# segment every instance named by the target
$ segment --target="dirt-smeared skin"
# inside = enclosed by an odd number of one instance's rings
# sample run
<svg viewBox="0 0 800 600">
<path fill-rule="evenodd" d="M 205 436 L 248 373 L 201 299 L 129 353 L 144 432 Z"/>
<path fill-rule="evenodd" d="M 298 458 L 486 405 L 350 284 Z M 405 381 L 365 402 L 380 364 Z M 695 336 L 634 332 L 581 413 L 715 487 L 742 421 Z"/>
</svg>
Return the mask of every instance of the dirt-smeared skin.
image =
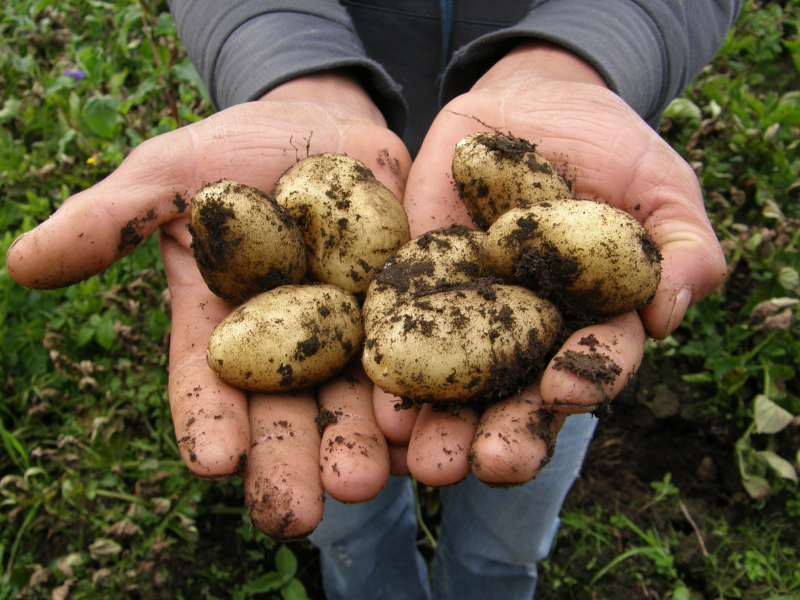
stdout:
<svg viewBox="0 0 800 600">
<path fill-rule="evenodd" d="M 329 415 L 318 420 L 318 426 L 323 420 L 326 422 L 322 431 L 319 466 L 321 480 L 327 494 L 341 502 L 363 501 L 378 494 L 389 479 L 389 452 L 387 444 L 376 423 L 373 407 L 372 385 L 361 369 L 356 364 L 343 375 L 327 382 L 319 388 L 317 395 L 321 415 Z"/>
<path fill-rule="evenodd" d="M 465 478 L 470 473 L 469 451 L 478 421 L 477 412 L 468 405 L 464 405 L 457 412 L 447 411 L 437 411 L 436 404 L 425 404 L 420 410 L 414 423 L 407 457 L 407 467 L 412 476 L 425 485 L 436 486 L 452 485 Z"/>
<path fill-rule="evenodd" d="M 251 433 L 250 454 L 244 481 L 246 502 L 252 524 L 272 539 L 286 541 L 306 537 L 315 529 L 322 517 L 323 505 L 323 489 L 317 471 L 317 458 L 319 451 L 320 437 L 313 419 L 317 411 L 316 403 L 312 395 L 304 392 L 296 395 L 268 395 L 254 394 L 250 401 Z"/>
<path fill-rule="evenodd" d="M 611 318 L 590 328 L 577 330 L 563 341 L 561 348 L 542 377 L 541 388 L 544 402 L 555 411 L 570 414 L 593 412 L 598 416 L 606 415 L 612 399 L 617 396 L 633 377 L 642 359 L 645 337 L 645 333 L 640 318 L 635 313 Z M 627 349 L 632 346 L 639 349 L 636 354 Z"/>
<path fill-rule="evenodd" d="M 556 438 L 566 416 L 544 409 L 535 387 L 531 387 L 514 399 L 488 407 L 482 416 L 470 452 L 472 472 L 483 482 L 494 487 L 510 487 L 523 484 L 530 480 L 549 463 L 555 450 Z"/>
<path fill-rule="evenodd" d="M 144 238 L 142 231 L 142 225 L 153 221 L 158 218 L 154 209 L 150 209 L 144 216 L 132 219 L 123 226 L 120 231 L 120 242 L 117 251 L 120 256 L 125 255 L 132 251 Z"/>
</svg>

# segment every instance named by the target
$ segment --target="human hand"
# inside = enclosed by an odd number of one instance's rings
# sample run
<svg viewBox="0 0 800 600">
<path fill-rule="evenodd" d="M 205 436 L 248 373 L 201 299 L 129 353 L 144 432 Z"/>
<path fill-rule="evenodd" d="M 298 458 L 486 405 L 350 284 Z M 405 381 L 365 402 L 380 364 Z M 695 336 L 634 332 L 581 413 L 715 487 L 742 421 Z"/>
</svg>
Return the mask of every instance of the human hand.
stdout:
<svg viewBox="0 0 800 600">
<path fill-rule="evenodd" d="M 452 181 L 451 162 L 455 145 L 470 133 L 487 130 L 487 125 L 533 142 L 544 156 L 575 176 L 575 196 L 607 203 L 634 215 L 650 233 L 663 255 L 661 284 L 652 303 L 636 312 L 615 317 L 606 323 L 576 331 L 561 348 L 536 385 L 529 386 L 521 395 L 495 404 L 481 415 L 464 405 L 457 415 L 435 411 L 431 405 L 399 412 L 394 409 L 397 399 L 376 389 L 375 410 L 378 423 L 392 447 L 393 473 L 409 472 L 423 483 L 434 486 L 453 484 L 471 472 L 489 484 L 521 484 L 531 479 L 546 463 L 557 433 L 568 413 L 591 412 L 616 396 L 634 375 L 642 359 L 646 334 L 662 339 L 677 327 L 690 303 L 705 297 L 720 284 L 726 269 L 722 251 L 707 218 L 698 182 L 692 169 L 618 97 L 607 90 L 605 82 L 591 66 L 565 50 L 539 43 L 525 43 L 516 48 L 484 75 L 469 92 L 451 101 L 433 122 L 409 174 L 405 204 L 413 236 L 454 223 L 472 225 Z M 564 366 L 568 351 L 590 356 L 603 370 L 582 373 Z"/>
<path fill-rule="evenodd" d="M 138 243 L 157 228 L 172 301 L 172 328 L 169 363 L 169 396 L 175 431 L 184 462 L 196 476 L 221 479 L 243 472 L 248 506 L 255 525 L 275 539 L 291 539 L 311 533 L 322 517 L 324 491 L 341 502 L 365 501 L 378 493 L 388 479 L 388 447 L 374 422 L 371 384 L 359 368 L 321 386 L 317 392 L 303 390 L 293 394 L 247 394 L 220 381 L 207 365 L 205 352 L 212 329 L 233 307 L 211 293 L 198 272 L 190 247 L 191 237 L 186 228 L 188 200 L 203 185 L 226 177 L 269 193 L 279 175 L 305 153 L 337 152 L 361 159 L 402 202 L 404 178 L 411 162 L 403 143 L 386 128 L 380 112 L 356 82 L 341 72 L 304 77 L 282 85 L 255 102 L 230 108 L 205 120 L 144 142 L 107 179 L 69 199 L 51 218 L 17 240 L 8 252 L 7 265 L 12 278 L 27 287 L 43 289 L 67 286 L 98 273 L 132 251 Z M 328 417 L 327 421 L 314 422 L 320 412 Z"/>
</svg>

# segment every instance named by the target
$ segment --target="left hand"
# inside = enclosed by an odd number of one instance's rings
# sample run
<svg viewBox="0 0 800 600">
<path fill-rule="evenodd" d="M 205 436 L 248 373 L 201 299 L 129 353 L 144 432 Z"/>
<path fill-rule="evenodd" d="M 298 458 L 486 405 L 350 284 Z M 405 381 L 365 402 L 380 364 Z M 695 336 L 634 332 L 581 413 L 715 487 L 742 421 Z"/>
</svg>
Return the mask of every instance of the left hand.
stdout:
<svg viewBox="0 0 800 600">
<path fill-rule="evenodd" d="M 394 410 L 395 398 L 375 389 L 375 411 L 378 425 L 392 445 L 393 473 L 409 472 L 428 486 L 455 484 L 472 470 L 479 479 L 492 484 L 520 484 L 532 479 L 544 464 L 567 413 L 590 412 L 617 395 L 638 370 L 647 333 L 658 340 L 668 336 L 680 323 L 689 304 L 705 297 L 721 283 L 726 268 L 722 251 L 705 213 L 701 191 L 692 168 L 617 96 L 609 91 L 604 80 L 589 64 L 563 49 L 541 43 L 523 43 L 496 64 L 468 92 L 449 103 L 433 122 L 409 175 L 404 204 L 410 220 L 412 237 L 453 223 L 473 225 L 452 181 L 451 164 L 455 144 L 471 133 L 487 130 L 481 123 L 531 141 L 548 160 L 576 172 L 576 196 L 605 202 L 635 216 L 648 230 L 663 255 L 661 282 L 653 302 L 639 311 L 612 318 L 609 322 L 575 332 L 558 352 L 590 352 L 580 341 L 592 333 L 598 342 L 594 349 L 619 366 L 622 372 L 613 381 L 596 383 L 567 370 L 556 369 L 551 361 L 538 384 L 527 387 L 521 395 L 497 403 L 481 415 L 464 405 L 458 415 L 433 411 L 431 406 L 399 412 Z"/>
</svg>

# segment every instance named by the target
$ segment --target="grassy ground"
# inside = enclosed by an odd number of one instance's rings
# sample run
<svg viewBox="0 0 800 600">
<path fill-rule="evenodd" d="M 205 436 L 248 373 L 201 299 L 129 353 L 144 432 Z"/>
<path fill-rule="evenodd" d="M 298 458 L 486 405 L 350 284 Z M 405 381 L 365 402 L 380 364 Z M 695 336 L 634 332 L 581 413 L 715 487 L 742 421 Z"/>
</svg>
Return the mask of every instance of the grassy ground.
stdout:
<svg viewBox="0 0 800 600">
<path fill-rule="evenodd" d="M 667 111 L 662 135 L 695 167 L 730 266 L 730 278 L 717 294 L 690 310 L 684 325 L 667 341 L 650 344 L 643 368 L 598 432 L 581 479 L 567 502 L 553 556 L 541 566 L 540 598 L 800 598 L 799 542 L 800 501 L 795 472 L 800 444 L 795 415 L 800 415 L 798 309 L 800 158 L 800 0 L 773 3 L 748 2 L 736 29 L 717 58 Z M 148 239 L 138 250 L 100 276 L 64 290 L 37 293 L 16 286 L 0 264 L 0 387 L 0 438 L 0 598 L 321 598 L 317 556 L 307 544 L 278 545 L 249 528 L 240 480 L 212 483 L 193 479 L 179 460 L 168 409 L 165 372 L 169 325 L 163 270 L 154 239 Z M 14 237 L 43 220 L 68 196 L 107 176 L 140 141 L 207 116 L 212 110 L 182 50 L 164 2 L 12 0 L 0 7 L 0 187 L 0 255 L 4 256 Z M 421 512 L 429 528 L 436 533 L 438 505 L 435 490 L 421 489 Z"/>
</svg>

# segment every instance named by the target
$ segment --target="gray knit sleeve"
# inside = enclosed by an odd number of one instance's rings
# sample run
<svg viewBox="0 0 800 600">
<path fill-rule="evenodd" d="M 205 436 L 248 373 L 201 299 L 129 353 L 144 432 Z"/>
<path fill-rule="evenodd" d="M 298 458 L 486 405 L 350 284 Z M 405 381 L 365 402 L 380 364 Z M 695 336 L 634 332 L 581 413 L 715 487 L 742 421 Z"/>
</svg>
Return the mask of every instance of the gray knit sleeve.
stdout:
<svg viewBox="0 0 800 600">
<path fill-rule="evenodd" d="M 445 102 L 466 91 L 492 65 L 523 38 L 543 39 L 562 46 L 576 53 L 593 65 L 603 76 L 611 88 L 643 118 L 655 125 L 667 104 L 682 92 L 685 87 L 715 55 L 735 21 L 744 0 L 538 0 L 528 15 L 517 24 L 478 38 L 455 53 L 445 73 L 441 91 L 441 101 Z"/>
<path fill-rule="evenodd" d="M 406 107 L 399 88 L 382 66 L 367 57 L 345 9 L 332 0 L 169 0 L 169 6 L 187 53 L 203 79 L 215 107 L 221 109 L 256 99 L 273 87 L 305 74 L 338 68 L 348 68 L 360 78 L 393 131 L 402 132 L 406 118 Z"/>
</svg>

